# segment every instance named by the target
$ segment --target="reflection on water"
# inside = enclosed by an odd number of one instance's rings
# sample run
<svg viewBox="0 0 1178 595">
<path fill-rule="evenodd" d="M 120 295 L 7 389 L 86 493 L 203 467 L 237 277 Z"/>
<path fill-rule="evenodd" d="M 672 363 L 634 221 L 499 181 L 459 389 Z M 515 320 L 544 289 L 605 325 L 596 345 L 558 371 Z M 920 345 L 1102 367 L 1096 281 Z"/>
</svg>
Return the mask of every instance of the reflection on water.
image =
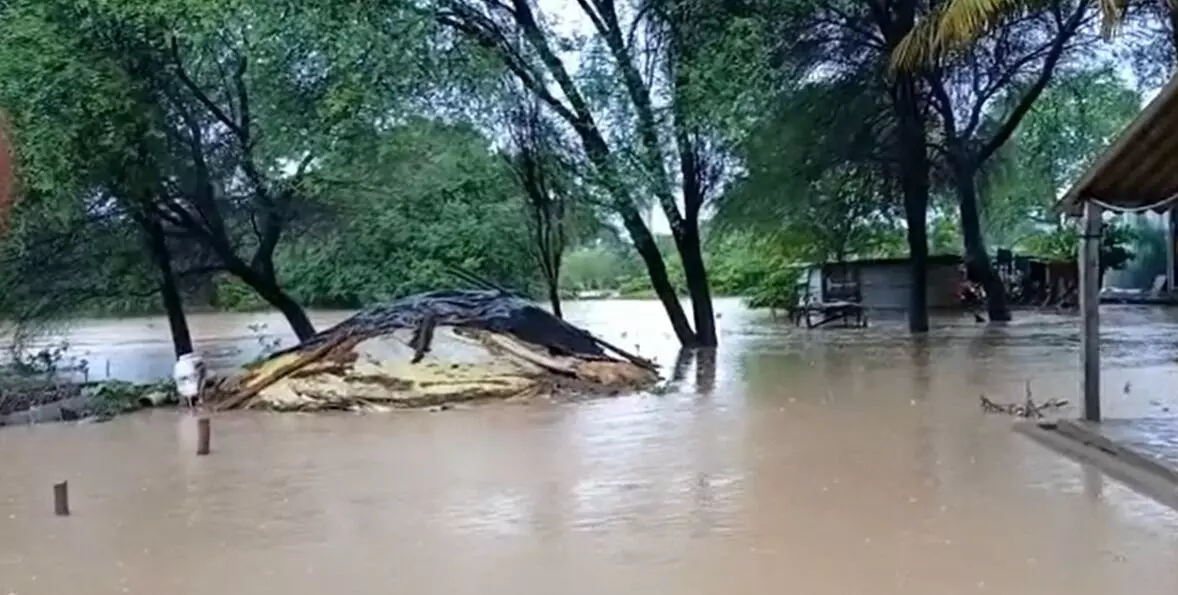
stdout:
<svg viewBox="0 0 1178 595">
<path fill-rule="evenodd" d="M 233 414 L 214 419 L 214 455 L 193 457 L 194 423 L 182 414 L 158 411 L 93 426 L 10 428 L 0 432 L 0 593 L 44 594 L 169 593 L 638 593 L 830 593 L 1173 594 L 1178 589 L 1178 515 L 1009 431 L 1009 420 L 980 413 L 978 394 L 1007 401 L 1021 398 L 1027 380 L 1037 395 L 1075 398 L 1077 360 L 1076 321 L 1066 316 L 1025 316 L 1005 327 L 980 327 L 967 319 L 942 321 L 928 338 L 909 338 L 901 320 L 883 320 L 871 328 L 803 332 L 729 302 L 720 304 L 723 347 L 679 354 L 654 302 L 570 303 L 569 317 L 664 363 L 677 388 L 669 393 L 572 404 L 490 406 L 444 412 L 365 416 Z M 1150 413 L 1169 397 L 1178 318 L 1164 310 L 1109 310 L 1106 315 L 1106 389 L 1112 414 Z M 169 346 L 162 321 L 138 320 L 121 329 L 113 320 L 79 329 L 72 342 L 94 349 L 118 339 L 119 369 L 148 376 L 155 358 L 169 363 Z M 247 318 L 214 317 L 194 322 L 209 349 L 254 341 L 236 330 Z M 70 480 L 74 517 L 51 517 L 51 484 Z M 212 330 L 238 337 L 221 342 Z"/>
</svg>

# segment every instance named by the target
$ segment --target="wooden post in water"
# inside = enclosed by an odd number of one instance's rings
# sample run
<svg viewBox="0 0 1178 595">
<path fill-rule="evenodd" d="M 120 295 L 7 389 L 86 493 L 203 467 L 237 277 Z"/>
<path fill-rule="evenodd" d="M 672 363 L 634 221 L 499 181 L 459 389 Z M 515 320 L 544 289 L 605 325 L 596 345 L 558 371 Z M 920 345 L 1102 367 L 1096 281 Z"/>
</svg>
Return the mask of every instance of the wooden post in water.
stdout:
<svg viewBox="0 0 1178 595">
<path fill-rule="evenodd" d="M 211 430 L 210 418 L 201 416 L 197 419 L 198 435 L 197 455 L 203 456 L 210 454 Z"/>
<path fill-rule="evenodd" d="M 1085 200 L 1083 214 L 1083 233 L 1080 250 L 1078 271 L 1080 288 L 1079 301 L 1082 319 L 1081 351 L 1083 410 L 1084 419 L 1091 422 L 1101 421 L 1099 330 L 1099 305 L 1100 251 L 1102 224 L 1102 207 L 1089 200 Z"/>
<path fill-rule="evenodd" d="M 68 482 L 64 481 L 53 485 L 54 503 L 55 516 L 70 516 L 70 511 L 68 497 Z"/>
</svg>

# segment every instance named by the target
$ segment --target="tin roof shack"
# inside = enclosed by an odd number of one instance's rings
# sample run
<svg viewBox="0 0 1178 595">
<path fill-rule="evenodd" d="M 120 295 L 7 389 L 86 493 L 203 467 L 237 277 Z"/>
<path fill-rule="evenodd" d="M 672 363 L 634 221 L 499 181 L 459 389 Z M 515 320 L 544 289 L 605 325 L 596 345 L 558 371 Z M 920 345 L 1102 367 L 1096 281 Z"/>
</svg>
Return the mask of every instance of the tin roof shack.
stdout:
<svg viewBox="0 0 1178 595">
<path fill-rule="evenodd" d="M 803 300 L 827 303 L 841 301 L 853 302 L 874 310 L 907 310 L 911 284 L 910 260 L 906 258 L 887 258 L 846 261 L 839 263 L 826 263 L 809 267 L 806 272 Z M 963 261 L 959 255 L 937 255 L 929 257 L 927 293 L 929 308 L 954 308 L 958 306 L 956 294 L 960 278 L 959 267 Z"/>
</svg>

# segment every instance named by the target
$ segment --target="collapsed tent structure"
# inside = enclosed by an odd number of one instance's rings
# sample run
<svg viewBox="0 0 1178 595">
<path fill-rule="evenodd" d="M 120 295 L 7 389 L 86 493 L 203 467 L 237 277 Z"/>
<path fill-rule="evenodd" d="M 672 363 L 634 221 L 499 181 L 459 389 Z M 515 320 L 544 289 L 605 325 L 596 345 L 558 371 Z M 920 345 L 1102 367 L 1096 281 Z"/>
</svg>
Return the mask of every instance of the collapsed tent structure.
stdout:
<svg viewBox="0 0 1178 595">
<path fill-rule="evenodd" d="M 554 394 L 611 394 L 650 387 L 658 381 L 657 367 L 651 362 L 625 352 L 556 317 L 531 302 L 498 290 L 430 292 L 370 308 L 290 349 L 279 352 L 216 387 L 208 402 L 217 409 L 256 408 L 286 411 L 363 410 L 422 407 L 477 400 L 518 398 Z"/>
</svg>

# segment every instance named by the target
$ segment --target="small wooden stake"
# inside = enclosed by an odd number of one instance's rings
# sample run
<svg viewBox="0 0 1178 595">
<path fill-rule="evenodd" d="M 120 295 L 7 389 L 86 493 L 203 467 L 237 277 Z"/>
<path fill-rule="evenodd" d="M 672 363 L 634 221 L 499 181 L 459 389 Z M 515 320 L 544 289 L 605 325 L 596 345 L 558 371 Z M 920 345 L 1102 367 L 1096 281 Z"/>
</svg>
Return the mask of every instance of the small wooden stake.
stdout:
<svg viewBox="0 0 1178 595">
<path fill-rule="evenodd" d="M 211 430 L 210 419 L 207 417 L 202 417 L 197 419 L 198 431 L 198 436 L 197 455 L 208 455 L 210 452 Z"/>
<path fill-rule="evenodd" d="M 53 486 L 54 498 L 54 508 L 56 516 L 70 516 L 70 511 L 68 497 L 68 482 L 64 481 Z"/>
</svg>

